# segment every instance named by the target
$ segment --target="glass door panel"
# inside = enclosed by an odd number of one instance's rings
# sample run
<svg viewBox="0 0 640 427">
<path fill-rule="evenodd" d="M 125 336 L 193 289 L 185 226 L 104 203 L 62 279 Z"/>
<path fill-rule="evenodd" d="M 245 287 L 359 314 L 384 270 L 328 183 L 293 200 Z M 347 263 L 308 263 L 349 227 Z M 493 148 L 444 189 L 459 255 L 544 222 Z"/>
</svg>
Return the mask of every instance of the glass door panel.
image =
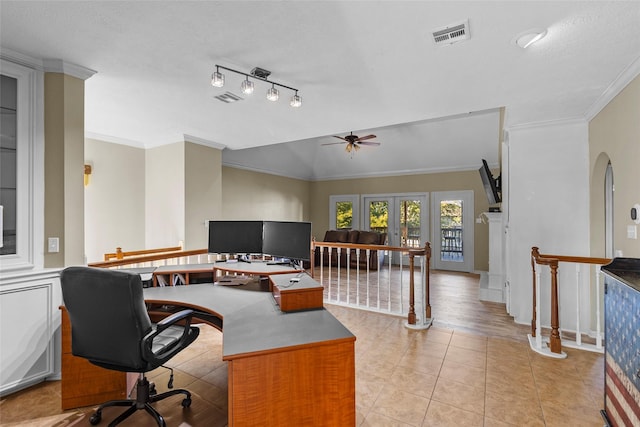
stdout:
<svg viewBox="0 0 640 427">
<path fill-rule="evenodd" d="M 460 262 L 464 262 L 463 239 L 463 222 L 462 218 L 463 206 L 463 200 L 444 200 L 440 202 L 440 232 L 441 245 L 439 255 L 442 261 Z"/>
<path fill-rule="evenodd" d="M 472 272 L 474 267 L 473 255 L 474 249 L 474 207 L 472 191 L 453 191 L 449 192 L 432 192 L 433 202 L 433 227 L 434 237 L 431 242 L 432 246 L 432 261 L 434 269 L 457 271 Z"/>
<path fill-rule="evenodd" d="M 363 197 L 363 204 L 365 208 L 365 226 L 370 230 L 387 234 L 387 244 L 396 247 L 423 247 L 428 240 L 428 219 L 427 194 L 410 194 L 394 194 Z M 400 264 L 400 252 L 392 251 L 393 256 L 392 264 Z M 408 265 L 408 256 L 405 256 L 402 261 L 403 265 Z"/>
</svg>

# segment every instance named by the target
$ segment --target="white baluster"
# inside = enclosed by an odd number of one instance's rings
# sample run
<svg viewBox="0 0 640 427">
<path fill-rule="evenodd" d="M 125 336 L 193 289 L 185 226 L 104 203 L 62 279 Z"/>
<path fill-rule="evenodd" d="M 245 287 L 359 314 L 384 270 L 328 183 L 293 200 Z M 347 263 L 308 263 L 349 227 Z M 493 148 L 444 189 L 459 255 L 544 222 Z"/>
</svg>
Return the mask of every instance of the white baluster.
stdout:
<svg viewBox="0 0 640 427">
<path fill-rule="evenodd" d="M 600 265 L 596 265 L 595 273 L 596 275 L 596 281 L 595 279 L 596 285 L 596 345 L 597 349 L 602 349 L 602 336 L 601 325 L 600 300 L 601 296 L 600 289 L 601 267 Z"/>
<path fill-rule="evenodd" d="M 536 271 L 536 328 L 536 347 L 541 350 L 542 346 L 541 323 L 540 315 L 541 311 L 540 306 L 540 272 Z"/>
<path fill-rule="evenodd" d="M 577 263 L 575 264 L 576 274 L 576 317 L 576 343 L 579 347 L 581 344 L 581 340 L 580 317 L 580 270 L 581 264 Z"/>
</svg>

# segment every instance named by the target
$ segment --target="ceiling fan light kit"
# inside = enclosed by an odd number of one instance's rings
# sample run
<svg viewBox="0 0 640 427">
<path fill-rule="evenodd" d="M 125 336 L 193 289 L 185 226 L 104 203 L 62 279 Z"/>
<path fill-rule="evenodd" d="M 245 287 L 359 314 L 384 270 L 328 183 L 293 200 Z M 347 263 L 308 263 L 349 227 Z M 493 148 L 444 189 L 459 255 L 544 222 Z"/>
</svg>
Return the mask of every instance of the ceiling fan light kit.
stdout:
<svg viewBox="0 0 640 427">
<path fill-rule="evenodd" d="M 242 93 L 249 95 L 254 92 L 255 85 L 251 78 L 266 82 L 272 85 L 267 91 L 266 98 L 270 101 L 274 102 L 279 100 L 279 91 L 276 86 L 293 91 L 294 95 L 290 99 L 290 106 L 296 108 L 302 106 L 302 100 L 298 93 L 298 89 L 276 82 L 268 80 L 271 72 L 259 67 L 252 68 L 251 74 L 246 73 L 223 66 L 216 64 L 216 71 L 212 74 L 211 81 L 211 86 L 219 88 L 223 87 L 225 83 L 225 76 L 220 71 L 220 69 L 245 76 L 241 84 L 241 89 Z"/>
<path fill-rule="evenodd" d="M 344 137 L 334 135 L 334 139 L 335 138 L 342 140 L 342 142 L 330 143 L 326 143 L 321 145 L 334 145 L 339 144 L 346 143 L 345 151 L 351 154 L 351 158 L 354 152 L 360 149 L 360 145 L 379 146 L 380 144 L 379 142 L 367 141 L 371 139 L 376 138 L 376 135 L 371 134 L 361 137 L 354 135 L 352 131 L 350 134 Z"/>
</svg>

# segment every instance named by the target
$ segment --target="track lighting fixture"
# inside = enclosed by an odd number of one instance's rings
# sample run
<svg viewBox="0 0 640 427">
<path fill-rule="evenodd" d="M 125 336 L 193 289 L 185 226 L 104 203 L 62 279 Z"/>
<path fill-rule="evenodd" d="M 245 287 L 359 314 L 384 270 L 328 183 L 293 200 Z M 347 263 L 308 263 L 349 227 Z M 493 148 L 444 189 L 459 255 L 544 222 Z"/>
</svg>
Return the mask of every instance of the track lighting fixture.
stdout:
<svg viewBox="0 0 640 427">
<path fill-rule="evenodd" d="M 224 74 L 220 73 L 220 69 L 245 76 L 245 78 L 241 84 L 241 90 L 243 93 L 248 95 L 253 93 L 254 89 L 254 81 L 250 80 L 250 78 L 260 81 L 263 81 L 272 85 L 268 90 L 266 95 L 267 99 L 274 102 L 279 100 L 279 91 L 276 86 L 294 91 L 294 95 L 290 99 L 290 107 L 301 107 L 302 103 L 301 97 L 298 94 L 298 89 L 268 80 L 268 78 L 271 72 L 262 68 L 256 67 L 249 74 L 216 64 L 216 71 L 212 74 L 211 81 L 212 86 L 220 88 L 224 86 L 225 82 L 225 78 Z"/>
</svg>

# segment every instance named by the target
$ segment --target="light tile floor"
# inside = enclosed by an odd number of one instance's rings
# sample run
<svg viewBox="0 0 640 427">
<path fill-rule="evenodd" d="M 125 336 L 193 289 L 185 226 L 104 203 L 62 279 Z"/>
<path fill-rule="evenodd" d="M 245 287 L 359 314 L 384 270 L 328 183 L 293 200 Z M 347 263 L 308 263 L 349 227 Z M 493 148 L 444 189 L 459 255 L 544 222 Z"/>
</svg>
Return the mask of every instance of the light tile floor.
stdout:
<svg viewBox="0 0 640 427">
<path fill-rule="evenodd" d="M 358 426 L 563 426 L 603 426 L 599 412 L 603 405 L 603 355 L 566 348 L 568 358 L 561 360 L 546 358 L 530 350 L 525 337 L 488 335 L 437 325 L 422 331 L 406 329 L 401 318 L 327 304 L 328 309 L 356 335 L 356 401 Z M 183 412 L 178 396 L 156 404 L 158 409 L 165 416 L 168 426 L 225 426 L 227 414 L 227 368 L 221 357 L 222 334 L 204 324 L 199 339 L 170 362 L 175 369 L 175 386 L 188 388 L 194 394 L 192 408 Z M 51 416 L 59 414 L 60 384 L 54 380 L 0 399 L 0 426 L 51 426 L 90 425 L 85 418 L 77 423 L 77 413 L 90 413 L 91 408 L 69 411 L 69 420 L 53 422 Z M 153 420 L 140 410 L 122 426 L 154 426 Z M 149 374 L 161 392 L 165 390 L 169 372 L 161 368 Z M 122 410 L 104 410 L 102 424 Z"/>
</svg>

